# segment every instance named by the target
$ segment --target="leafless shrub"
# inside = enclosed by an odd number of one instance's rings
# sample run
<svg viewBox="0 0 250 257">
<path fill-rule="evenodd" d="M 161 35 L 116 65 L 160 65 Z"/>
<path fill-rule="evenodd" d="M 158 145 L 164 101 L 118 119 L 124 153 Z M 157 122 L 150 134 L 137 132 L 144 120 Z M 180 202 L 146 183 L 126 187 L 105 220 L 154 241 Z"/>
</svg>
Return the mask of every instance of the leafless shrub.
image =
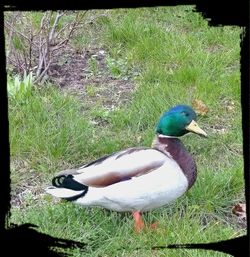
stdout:
<svg viewBox="0 0 250 257">
<path fill-rule="evenodd" d="M 6 12 L 4 25 L 5 27 L 5 38 L 7 53 L 6 55 L 7 59 L 7 67 L 17 73 L 21 74 L 28 73 L 32 71 L 35 76 L 35 83 L 40 81 L 49 73 L 50 66 L 57 51 L 66 45 L 72 37 L 75 31 L 81 27 L 83 23 L 83 18 L 87 11 L 84 12 L 80 11 L 48 11 L 44 12 Z"/>
</svg>

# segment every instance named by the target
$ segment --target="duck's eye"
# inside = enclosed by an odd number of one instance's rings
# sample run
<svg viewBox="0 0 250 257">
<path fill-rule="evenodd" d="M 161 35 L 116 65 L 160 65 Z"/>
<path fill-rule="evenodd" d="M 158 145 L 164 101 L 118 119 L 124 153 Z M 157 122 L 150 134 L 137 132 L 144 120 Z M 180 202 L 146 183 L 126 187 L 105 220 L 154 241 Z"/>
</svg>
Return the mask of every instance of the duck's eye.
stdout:
<svg viewBox="0 0 250 257">
<path fill-rule="evenodd" d="M 189 115 L 190 114 L 186 112 L 182 112 L 182 115 L 188 117 Z"/>
</svg>

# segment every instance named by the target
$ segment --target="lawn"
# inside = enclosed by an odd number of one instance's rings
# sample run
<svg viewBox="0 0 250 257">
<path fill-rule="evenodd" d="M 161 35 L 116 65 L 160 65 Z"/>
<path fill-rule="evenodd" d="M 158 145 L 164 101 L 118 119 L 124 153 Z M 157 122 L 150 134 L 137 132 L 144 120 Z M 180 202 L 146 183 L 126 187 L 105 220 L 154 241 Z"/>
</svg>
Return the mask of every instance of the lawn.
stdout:
<svg viewBox="0 0 250 257">
<path fill-rule="evenodd" d="M 244 190 L 240 90 L 240 37 L 242 30 L 237 27 L 210 27 L 200 14 L 193 12 L 193 6 L 88 11 L 85 16 L 86 22 L 82 30 L 75 35 L 69 46 L 57 59 L 62 71 L 67 72 L 67 81 L 60 85 L 58 77 L 54 76 L 52 82 L 46 82 L 42 85 L 31 85 L 27 92 L 9 99 L 12 202 L 10 222 L 19 224 L 27 222 L 39 225 L 39 231 L 58 237 L 84 242 L 89 244 L 83 255 L 76 249 L 73 256 L 177 256 L 176 250 L 149 250 L 152 246 L 179 243 L 207 242 L 224 240 L 246 234 L 246 224 L 232 214 L 232 209 L 235 204 L 245 201 Z M 144 233 L 134 234 L 131 214 L 123 214 L 96 208 L 83 208 L 64 201 L 57 201 L 44 193 L 44 188 L 49 185 L 52 177 L 57 171 L 81 165 L 104 155 L 132 146 L 150 146 L 154 136 L 156 123 L 161 114 L 173 105 L 180 104 L 192 105 L 197 99 L 207 106 L 207 112 L 198 116 L 198 124 L 210 135 L 206 139 L 193 135 L 183 136 L 182 141 L 195 158 L 198 169 L 198 179 L 188 193 L 169 205 L 145 214 L 144 218 L 147 222 L 159 221 L 158 231 L 149 230 Z M 178 250 L 178 256 L 226 256 L 225 254 L 207 251 L 189 250 Z M 85 57 L 84 67 L 77 61 L 87 50 L 90 54 Z"/>
</svg>

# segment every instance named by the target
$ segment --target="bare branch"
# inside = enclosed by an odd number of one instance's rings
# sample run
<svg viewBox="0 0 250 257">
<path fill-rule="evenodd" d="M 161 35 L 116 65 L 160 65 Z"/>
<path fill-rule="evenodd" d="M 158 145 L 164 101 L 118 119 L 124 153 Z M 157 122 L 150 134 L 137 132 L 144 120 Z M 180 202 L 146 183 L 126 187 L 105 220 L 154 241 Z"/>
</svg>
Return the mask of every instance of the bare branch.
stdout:
<svg viewBox="0 0 250 257">
<path fill-rule="evenodd" d="M 44 75 L 45 75 L 49 68 L 51 63 L 51 60 L 50 60 L 47 65 L 44 69 L 40 74 L 38 77 L 37 75 L 37 77 L 34 81 L 34 83 L 36 83 L 41 80 Z"/>
<path fill-rule="evenodd" d="M 41 21 L 40 22 L 40 27 L 37 33 L 37 35 L 41 35 L 40 34 L 44 27 L 44 22 L 47 15 L 46 11 L 42 17 Z"/>
<path fill-rule="evenodd" d="M 46 42 L 47 41 L 43 42 L 42 43 L 43 39 L 41 36 L 39 39 L 39 48 L 38 50 L 39 54 L 38 67 L 36 73 L 37 78 L 40 74 L 41 74 L 43 65 L 44 63 L 44 58 L 42 54 L 42 50 L 44 45 Z"/>
<path fill-rule="evenodd" d="M 63 28 L 59 30 L 56 34 L 56 35 L 58 38 L 60 34 L 68 28 L 71 24 L 69 23 L 67 24 L 63 27 L 61 27 Z"/>
<path fill-rule="evenodd" d="M 12 50 L 12 46 L 13 46 L 11 42 L 13 41 L 13 36 L 14 32 L 12 28 L 11 30 L 10 28 L 9 38 L 8 47 L 9 45 L 9 50 L 7 58 L 8 59 L 11 54 Z M 11 18 L 9 23 L 13 29 L 14 26 L 14 24 L 16 20 L 19 15 L 18 11 L 17 13 L 13 12 L 15 13 L 11 13 Z M 5 18 L 5 24 L 6 26 L 6 22 L 7 22 Z"/>
<path fill-rule="evenodd" d="M 58 25 L 59 19 L 65 14 L 62 12 L 58 11 L 53 25 L 49 35 L 49 42 L 51 42 L 54 38 L 54 36 L 55 30 Z"/>
<path fill-rule="evenodd" d="M 24 38 L 28 41 L 29 41 L 29 38 L 25 35 L 19 31 L 18 31 L 14 28 L 12 24 L 11 24 L 7 21 L 6 20 L 5 25 L 9 26 L 9 28 L 11 28 L 14 32 L 18 34 Z"/>
<path fill-rule="evenodd" d="M 56 45 L 60 46 L 68 43 L 69 40 L 78 26 L 78 25 L 81 21 L 81 20 L 86 14 L 88 10 L 86 11 L 82 14 L 79 13 L 79 11 L 76 15 L 75 20 L 74 20 L 71 28 L 66 39 L 65 39 Z"/>
</svg>

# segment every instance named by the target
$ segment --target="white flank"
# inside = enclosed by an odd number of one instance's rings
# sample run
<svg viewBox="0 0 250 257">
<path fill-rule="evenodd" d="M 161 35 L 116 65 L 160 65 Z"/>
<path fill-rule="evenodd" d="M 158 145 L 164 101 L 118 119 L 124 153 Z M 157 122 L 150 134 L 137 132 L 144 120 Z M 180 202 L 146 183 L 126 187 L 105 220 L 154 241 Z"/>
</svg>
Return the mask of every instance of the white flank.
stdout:
<svg viewBox="0 0 250 257">
<path fill-rule="evenodd" d="M 176 199 L 186 192 L 188 185 L 187 179 L 178 165 L 172 159 L 165 159 L 165 163 L 161 167 L 154 171 L 139 177 L 135 177 L 129 180 L 121 182 L 102 188 L 96 188 L 90 187 L 88 193 L 82 198 L 78 198 L 75 202 L 82 205 L 90 206 L 94 205 L 117 211 L 136 211 L 134 210 L 146 211 L 163 206 Z"/>
</svg>

